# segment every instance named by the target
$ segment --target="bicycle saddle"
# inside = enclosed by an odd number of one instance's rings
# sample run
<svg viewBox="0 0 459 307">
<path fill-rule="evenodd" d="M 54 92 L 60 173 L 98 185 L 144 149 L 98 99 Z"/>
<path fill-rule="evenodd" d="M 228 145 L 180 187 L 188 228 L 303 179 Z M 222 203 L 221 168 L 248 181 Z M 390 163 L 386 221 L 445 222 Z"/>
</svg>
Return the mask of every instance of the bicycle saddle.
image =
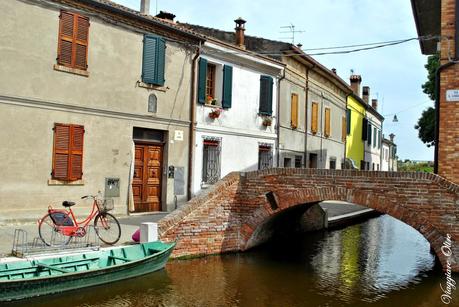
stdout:
<svg viewBox="0 0 459 307">
<path fill-rule="evenodd" d="M 70 207 L 76 204 L 74 203 L 76 202 L 68 201 L 63 201 L 62 206 L 66 207 Z"/>
</svg>

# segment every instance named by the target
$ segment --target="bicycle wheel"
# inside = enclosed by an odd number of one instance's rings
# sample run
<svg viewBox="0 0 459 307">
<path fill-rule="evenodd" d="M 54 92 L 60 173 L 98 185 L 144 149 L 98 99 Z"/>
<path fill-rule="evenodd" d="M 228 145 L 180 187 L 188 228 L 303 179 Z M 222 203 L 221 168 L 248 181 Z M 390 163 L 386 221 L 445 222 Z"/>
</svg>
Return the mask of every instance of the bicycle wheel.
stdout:
<svg viewBox="0 0 459 307">
<path fill-rule="evenodd" d="M 54 223 L 52 219 L 50 214 L 46 214 L 41 220 L 39 224 L 39 238 L 43 241 L 45 245 L 50 246 L 54 246 L 54 247 L 66 245 L 70 242 L 71 238 L 70 236 L 66 236 L 62 234 Z"/>
<path fill-rule="evenodd" d="M 96 233 L 100 240 L 107 244 L 112 245 L 116 243 L 120 238 L 121 234 L 121 230 L 120 225 L 117 219 L 112 215 L 108 213 L 99 213 L 96 217 L 94 223 Z"/>
</svg>

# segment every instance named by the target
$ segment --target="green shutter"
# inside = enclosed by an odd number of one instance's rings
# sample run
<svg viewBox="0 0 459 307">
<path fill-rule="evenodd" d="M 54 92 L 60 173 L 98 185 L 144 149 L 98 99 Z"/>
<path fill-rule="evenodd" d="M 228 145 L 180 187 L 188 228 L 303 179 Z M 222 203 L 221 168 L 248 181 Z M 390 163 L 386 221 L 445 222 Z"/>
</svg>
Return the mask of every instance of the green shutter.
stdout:
<svg viewBox="0 0 459 307">
<path fill-rule="evenodd" d="M 222 107 L 225 108 L 231 108 L 232 98 L 232 80 L 233 70 L 232 66 L 226 65 L 224 65 L 223 72 L 223 93 L 222 98 L 223 96 L 222 103 Z"/>
<path fill-rule="evenodd" d="M 151 35 L 145 35 L 144 38 L 143 59 L 142 72 L 142 81 L 145 83 L 158 85 L 163 86 L 165 81 L 164 75 L 165 69 L 165 40 L 159 37 Z"/>
<path fill-rule="evenodd" d="M 206 89 L 207 69 L 207 60 L 203 58 L 200 58 L 199 62 L 198 77 L 198 103 L 203 104 L 205 104 L 206 100 Z"/>
<path fill-rule="evenodd" d="M 350 135 L 351 131 L 351 110 L 349 109 L 347 109 L 346 118 L 347 116 L 346 120 L 347 118 L 346 122 L 347 126 L 346 125 L 347 134 Z"/>
<path fill-rule="evenodd" d="M 382 131 L 378 130 L 378 149 L 382 148 L 381 147 L 381 132 Z"/>
<path fill-rule="evenodd" d="M 271 116 L 272 114 L 273 86 L 273 78 L 269 76 L 261 76 L 260 81 L 260 98 L 259 113 L 264 115 L 268 115 Z"/>
<path fill-rule="evenodd" d="M 367 141 L 369 146 L 371 146 L 372 142 L 372 128 L 371 124 L 368 124 L 368 137 Z"/>
<path fill-rule="evenodd" d="M 365 141 L 367 140 L 368 136 L 368 120 L 365 118 L 363 118 L 362 125 L 362 140 Z"/>
</svg>

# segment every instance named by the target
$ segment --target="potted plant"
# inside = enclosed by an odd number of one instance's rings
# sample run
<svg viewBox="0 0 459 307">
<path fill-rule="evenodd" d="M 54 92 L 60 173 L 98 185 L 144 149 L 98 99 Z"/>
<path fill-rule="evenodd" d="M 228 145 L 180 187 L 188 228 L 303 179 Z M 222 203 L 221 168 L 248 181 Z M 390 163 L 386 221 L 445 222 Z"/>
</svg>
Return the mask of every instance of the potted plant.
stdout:
<svg viewBox="0 0 459 307">
<path fill-rule="evenodd" d="M 223 109 L 217 108 L 213 109 L 209 114 L 209 116 L 212 120 L 213 119 L 219 118 L 220 114 L 221 116 L 222 110 Z"/>
<path fill-rule="evenodd" d="M 272 125 L 272 117 L 268 116 L 270 117 L 264 117 L 262 123 L 263 126 L 268 127 Z"/>
<path fill-rule="evenodd" d="M 211 96 L 209 95 L 208 95 L 206 100 L 206 104 L 209 105 L 216 105 L 217 100 Z"/>
</svg>

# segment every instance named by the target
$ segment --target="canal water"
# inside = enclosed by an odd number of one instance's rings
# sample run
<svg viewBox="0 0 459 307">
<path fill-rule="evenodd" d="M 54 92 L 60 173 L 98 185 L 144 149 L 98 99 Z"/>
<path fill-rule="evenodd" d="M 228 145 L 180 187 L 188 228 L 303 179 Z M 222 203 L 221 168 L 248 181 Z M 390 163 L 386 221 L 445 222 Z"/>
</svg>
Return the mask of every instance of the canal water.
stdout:
<svg viewBox="0 0 459 307">
<path fill-rule="evenodd" d="M 427 241 L 412 228 L 388 216 L 384 215 L 359 224 L 336 230 L 285 237 L 246 253 L 222 255 L 190 260 L 170 261 L 165 270 L 138 278 L 85 290 L 12 304 L 12 306 L 79 306 L 83 307 L 136 306 L 358 306 L 445 306 L 441 300 L 442 291 L 439 284 L 445 286 L 446 278 L 438 266 Z M 459 306 L 459 290 L 455 290 L 449 306 Z"/>
</svg>

